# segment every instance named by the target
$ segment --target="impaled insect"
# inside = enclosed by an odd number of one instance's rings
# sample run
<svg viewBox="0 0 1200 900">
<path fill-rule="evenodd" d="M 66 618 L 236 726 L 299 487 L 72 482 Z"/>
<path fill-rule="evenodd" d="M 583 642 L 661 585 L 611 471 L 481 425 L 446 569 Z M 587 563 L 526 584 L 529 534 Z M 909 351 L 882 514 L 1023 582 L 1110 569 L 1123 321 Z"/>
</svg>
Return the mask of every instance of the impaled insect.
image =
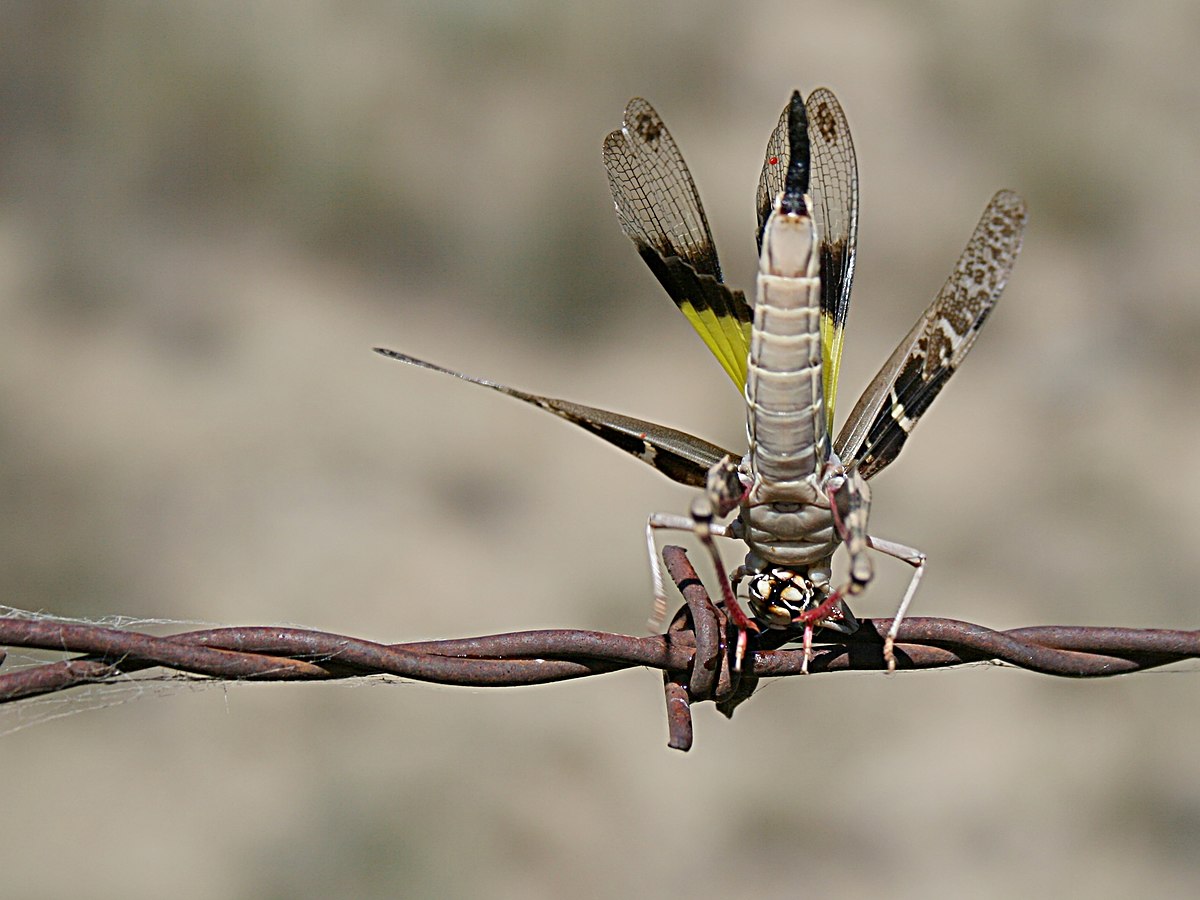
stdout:
<svg viewBox="0 0 1200 900">
<path fill-rule="evenodd" d="M 659 528 L 693 531 L 703 539 L 721 579 L 727 611 L 739 630 L 738 665 L 749 629 L 803 630 L 807 662 L 815 626 L 850 632 L 859 627 L 843 598 L 859 593 L 873 576 L 868 547 L 905 561 L 915 568 L 884 644 L 888 668 L 895 668 L 893 642 L 923 574 L 926 556 L 920 551 L 867 534 L 868 480 L 894 460 L 915 425 L 967 353 L 1000 294 L 1019 251 L 1026 213 L 1022 199 L 1008 190 L 995 194 L 944 286 L 859 399 L 835 441 L 831 439 L 843 340 L 855 260 L 858 198 L 856 159 L 845 116 L 832 92 L 818 88 L 805 102 L 794 92 L 768 143 L 757 194 L 760 257 L 755 306 L 724 284 L 710 231 L 693 179 L 667 129 L 650 104 L 637 97 L 626 106 L 622 130 L 611 132 L 604 144 L 604 158 L 621 228 L 746 399 L 748 452 L 740 457 L 684 432 L 596 408 L 540 396 L 449 370 L 395 351 L 376 348 L 383 355 L 492 388 L 560 416 L 645 461 L 675 481 L 704 488 L 687 516 L 655 514 L 648 521 L 647 538 L 658 619 L 666 609 L 666 595 L 653 534 Z M 736 538 L 750 547 L 744 562 L 728 580 L 712 537 Z M 832 555 L 844 543 L 849 553 L 849 581 L 838 589 L 830 585 Z M 751 619 L 740 610 L 735 589 L 748 577 Z M 716 521 L 737 509 L 737 515 L 728 525 Z"/>
</svg>

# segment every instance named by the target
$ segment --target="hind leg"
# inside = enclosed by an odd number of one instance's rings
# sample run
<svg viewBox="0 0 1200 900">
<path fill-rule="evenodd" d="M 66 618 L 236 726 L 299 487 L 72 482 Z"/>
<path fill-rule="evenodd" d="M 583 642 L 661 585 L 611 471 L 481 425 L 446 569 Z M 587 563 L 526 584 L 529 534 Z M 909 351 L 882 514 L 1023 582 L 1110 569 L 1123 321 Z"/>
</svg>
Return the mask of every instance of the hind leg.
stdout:
<svg viewBox="0 0 1200 900">
<path fill-rule="evenodd" d="M 884 655 L 890 673 L 896 669 L 894 646 L 900 626 L 904 619 L 924 572 L 927 556 L 922 552 L 913 548 L 884 539 L 868 536 L 867 541 L 872 548 L 914 566 L 914 572 L 900 604 L 895 614 L 885 640 Z"/>
</svg>

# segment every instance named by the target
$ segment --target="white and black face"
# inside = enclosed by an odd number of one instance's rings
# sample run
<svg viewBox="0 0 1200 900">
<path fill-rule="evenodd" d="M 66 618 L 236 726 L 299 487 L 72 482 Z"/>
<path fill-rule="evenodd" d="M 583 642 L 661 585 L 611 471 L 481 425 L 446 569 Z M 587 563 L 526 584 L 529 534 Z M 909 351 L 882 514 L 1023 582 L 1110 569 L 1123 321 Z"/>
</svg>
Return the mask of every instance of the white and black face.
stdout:
<svg viewBox="0 0 1200 900">
<path fill-rule="evenodd" d="M 824 598 L 824 592 L 804 575 L 785 568 L 774 567 L 751 578 L 749 585 L 749 604 L 756 617 L 770 628 L 781 629 L 791 628 L 800 615 L 818 606 Z"/>
</svg>

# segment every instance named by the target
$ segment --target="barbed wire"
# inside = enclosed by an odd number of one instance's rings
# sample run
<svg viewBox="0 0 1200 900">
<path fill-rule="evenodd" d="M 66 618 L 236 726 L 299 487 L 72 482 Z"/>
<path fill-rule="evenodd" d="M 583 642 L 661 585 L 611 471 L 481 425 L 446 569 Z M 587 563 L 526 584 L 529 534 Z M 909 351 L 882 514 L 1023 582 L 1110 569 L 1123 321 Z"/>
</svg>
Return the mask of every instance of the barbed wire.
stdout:
<svg viewBox="0 0 1200 900">
<path fill-rule="evenodd" d="M 727 717 L 753 693 L 762 678 L 801 675 L 805 657 L 802 649 L 781 649 L 789 635 L 769 632 L 753 638 L 740 672 L 732 670 L 729 626 L 723 611 L 713 604 L 681 547 L 665 547 L 664 562 L 687 603 L 664 634 L 642 637 L 583 630 L 538 630 L 459 639 L 390 644 L 302 628 L 252 626 L 209 628 L 159 637 L 124 628 L 26 615 L 0 616 L 0 646 L 79 654 L 69 659 L 42 663 L 0 674 L 0 704 L 18 702 L 87 685 L 111 682 L 154 667 L 222 681 L 306 681 L 387 675 L 448 685 L 508 687 L 563 681 L 637 667 L 663 670 L 670 747 L 686 751 L 693 745 L 691 704 L 710 700 Z M 1200 631 L 1062 626 L 1043 626 L 1000 631 L 953 619 L 914 617 L 903 621 L 896 645 L 896 668 L 918 670 L 994 661 L 1056 677 L 1095 678 L 1137 672 L 1200 656 Z M 819 631 L 809 674 L 885 670 L 883 644 L 891 619 L 863 619 L 856 635 Z"/>
</svg>

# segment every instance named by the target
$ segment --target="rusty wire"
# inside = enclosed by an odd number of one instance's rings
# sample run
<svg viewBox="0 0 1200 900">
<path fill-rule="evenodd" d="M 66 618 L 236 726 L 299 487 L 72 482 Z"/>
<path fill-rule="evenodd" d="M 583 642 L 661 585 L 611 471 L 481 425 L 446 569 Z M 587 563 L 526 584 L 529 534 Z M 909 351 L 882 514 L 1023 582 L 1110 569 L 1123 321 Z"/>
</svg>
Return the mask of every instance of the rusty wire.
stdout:
<svg viewBox="0 0 1200 900">
<path fill-rule="evenodd" d="M 664 548 L 666 566 L 687 602 L 665 634 L 641 637 L 582 630 L 540 630 L 461 639 L 388 645 L 349 636 L 295 628 L 249 626 L 206 629 L 159 637 L 124 629 L 35 618 L 0 617 L 0 646 L 59 651 L 80 655 L 0 674 L 0 703 L 10 703 L 86 685 L 112 681 L 156 666 L 217 680 L 290 681 L 339 679 L 381 674 L 451 685 L 494 687 L 539 684 L 595 675 L 638 666 L 663 670 L 670 746 L 685 751 L 692 745 L 691 704 L 711 700 L 726 717 L 752 694 L 760 679 L 802 674 L 803 650 L 778 648 L 788 636 L 768 633 L 753 640 L 740 673 L 731 671 L 728 627 L 723 611 L 714 605 L 680 547 Z M 954 619 L 914 618 L 904 620 L 895 649 L 898 669 L 928 669 L 995 661 L 1058 677 L 1093 678 L 1136 672 L 1200 656 L 1200 631 L 1062 626 L 1029 627 L 1001 632 Z M 890 619 L 863 619 L 856 635 L 818 632 L 818 646 L 808 668 L 810 674 L 887 669 L 881 652 Z"/>
</svg>

